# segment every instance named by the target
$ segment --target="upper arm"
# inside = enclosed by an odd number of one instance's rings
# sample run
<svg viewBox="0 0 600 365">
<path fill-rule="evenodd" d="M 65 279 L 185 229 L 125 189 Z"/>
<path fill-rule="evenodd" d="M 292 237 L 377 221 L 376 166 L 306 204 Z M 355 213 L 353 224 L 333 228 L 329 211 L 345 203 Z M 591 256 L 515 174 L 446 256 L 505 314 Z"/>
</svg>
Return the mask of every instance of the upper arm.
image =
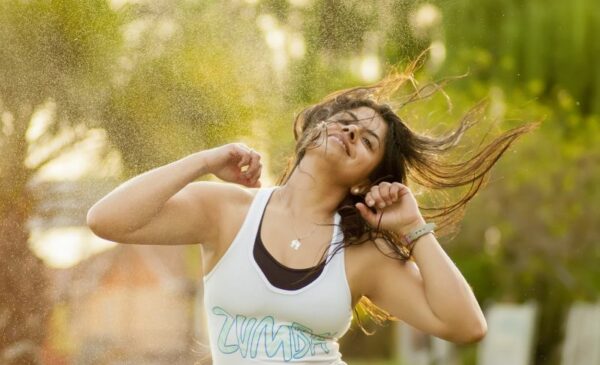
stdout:
<svg viewBox="0 0 600 365">
<path fill-rule="evenodd" d="M 371 271 L 370 285 L 366 293 L 367 297 L 376 305 L 398 319 L 424 332 L 444 339 L 451 340 L 451 333 L 447 327 L 433 312 L 426 298 L 423 280 L 416 264 L 412 261 L 402 261 L 388 257 L 375 249 L 377 264 L 372 266 L 378 269 Z"/>
<path fill-rule="evenodd" d="M 235 185 L 215 182 L 200 181 L 191 183 L 170 198 L 156 216 L 144 226 L 116 240 L 121 243 L 138 244 L 170 244 L 174 245 L 181 244 L 212 244 L 216 243 L 222 224 L 222 219 L 227 216 L 228 209 L 237 203 L 244 191 L 241 187 Z"/>
</svg>

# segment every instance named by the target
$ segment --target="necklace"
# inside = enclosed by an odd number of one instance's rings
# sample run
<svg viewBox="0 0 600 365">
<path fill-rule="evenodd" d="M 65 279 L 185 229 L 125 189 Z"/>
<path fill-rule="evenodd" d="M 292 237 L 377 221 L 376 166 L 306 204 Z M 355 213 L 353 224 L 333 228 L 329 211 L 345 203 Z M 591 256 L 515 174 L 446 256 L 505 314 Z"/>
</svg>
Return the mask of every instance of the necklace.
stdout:
<svg viewBox="0 0 600 365">
<path fill-rule="evenodd" d="M 311 232 L 309 234 L 302 237 L 299 236 L 295 228 L 294 221 L 295 221 L 295 217 L 292 210 L 290 208 L 291 214 L 292 215 L 288 214 L 288 216 L 292 218 L 292 229 L 296 237 L 299 237 L 290 241 L 290 247 L 297 251 L 301 246 L 302 244 L 301 240 L 302 240 L 309 237 L 315 232 L 318 227 L 319 226 L 315 226 Z"/>
<path fill-rule="evenodd" d="M 313 228 L 313 229 L 310 234 L 300 238 L 295 229 L 294 222 L 295 218 L 292 211 L 292 228 L 295 234 L 298 238 L 294 239 L 290 242 L 290 247 L 294 249 L 294 250 L 298 250 L 302 244 L 300 240 L 304 239 L 310 236 L 314 233 L 317 228 L 318 227 Z"/>
</svg>

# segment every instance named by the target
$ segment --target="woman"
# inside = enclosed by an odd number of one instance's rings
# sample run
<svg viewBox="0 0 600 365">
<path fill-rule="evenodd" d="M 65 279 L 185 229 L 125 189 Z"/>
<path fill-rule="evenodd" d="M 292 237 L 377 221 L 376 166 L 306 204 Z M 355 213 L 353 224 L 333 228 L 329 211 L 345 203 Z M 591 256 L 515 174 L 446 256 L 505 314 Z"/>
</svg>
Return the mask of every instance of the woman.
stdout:
<svg viewBox="0 0 600 365">
<path fill-rule="evenodd" d="M 432 335 L 458 343 L 470 343 L 480 340 L 486 334 L 486 321 L 469 285 L 435 238 L 432 221 L 436 221 L 441 229 L 448 230 L 459 220 L 462 210 L 484 181 L 490 168 L 515 138 L 533 128 L 529 125 L 506 132 L 465 162 L 446 162 L 444 158 L 476 118 L 480 105 L 465 117 L 457 130 L 443 138 L 432 138 L 412 132 L 381 98 L 409 79 L 415 64 L 404 73 L 391 76 L 376 85 L 341 91 L 302 111 L 295 120 L 296 153 L 291 165 L 276 187 L 261 188 L 261 154 L 240 143 L 234 143 L 199 152 L 140 175 L 124 183 L 94 205 L 88 213 L 88 224 L 97 235 L 117 242 L 135 244 L 202 244 L 205 296 L 212 356 L 215 365 L 257 363 L 344 364 L 338 349 L 338 340 L 349 328 L 353 310 L 358 303 L 378 320 L 398 319 Z M 467 185 L 472 186 L 458 202 L 442 207 L 419 207 L 408 181 L 429 189 L 439 189 Z M 193 181 L 209 173 L 230 184 Z"/>
</svg>

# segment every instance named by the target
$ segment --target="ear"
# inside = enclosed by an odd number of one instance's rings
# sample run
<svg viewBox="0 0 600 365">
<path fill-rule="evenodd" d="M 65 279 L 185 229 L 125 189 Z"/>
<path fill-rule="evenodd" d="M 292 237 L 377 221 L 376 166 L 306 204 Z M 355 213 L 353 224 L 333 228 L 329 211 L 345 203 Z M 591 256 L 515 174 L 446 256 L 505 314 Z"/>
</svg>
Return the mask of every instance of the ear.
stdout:
<svg viewBox="0 0 600 365">
<path fill-rule="evenodd" d="M 351 187 L 350 192 L 351 194 L 356 195 L 362 195 L 366 193 L 370 187 L 371 186 L 371 182 L 367 179 Z"/>
</svg>

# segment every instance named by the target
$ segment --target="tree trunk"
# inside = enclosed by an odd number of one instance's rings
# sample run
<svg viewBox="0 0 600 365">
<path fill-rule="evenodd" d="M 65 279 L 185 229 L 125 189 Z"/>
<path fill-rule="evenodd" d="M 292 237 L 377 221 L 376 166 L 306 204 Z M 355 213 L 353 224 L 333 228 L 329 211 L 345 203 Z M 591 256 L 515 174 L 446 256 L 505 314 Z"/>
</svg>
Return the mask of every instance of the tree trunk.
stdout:
<svg viewBox="0 0 600 365">
<path fill-rule="evenodd" d="M 29 233 L 26 225 L 33 203 L 26 185 L 31 173 L 24 164 L 27 151 L 25 132 L 32 114 L 30 110 L 15 117 L 14 130 L 7 136 L 3 136 L 5 142 L 2 147 L 3 158 L 0 164 L 0 363 L 14 365 L 27 365 L 40 364 L 39 355 L 42 342 L 46 334 L 46 324 L 50 308 L 50 303 L 47 288 L 48 281 L 46 267 L 28 248 Z"/>
</svg>

